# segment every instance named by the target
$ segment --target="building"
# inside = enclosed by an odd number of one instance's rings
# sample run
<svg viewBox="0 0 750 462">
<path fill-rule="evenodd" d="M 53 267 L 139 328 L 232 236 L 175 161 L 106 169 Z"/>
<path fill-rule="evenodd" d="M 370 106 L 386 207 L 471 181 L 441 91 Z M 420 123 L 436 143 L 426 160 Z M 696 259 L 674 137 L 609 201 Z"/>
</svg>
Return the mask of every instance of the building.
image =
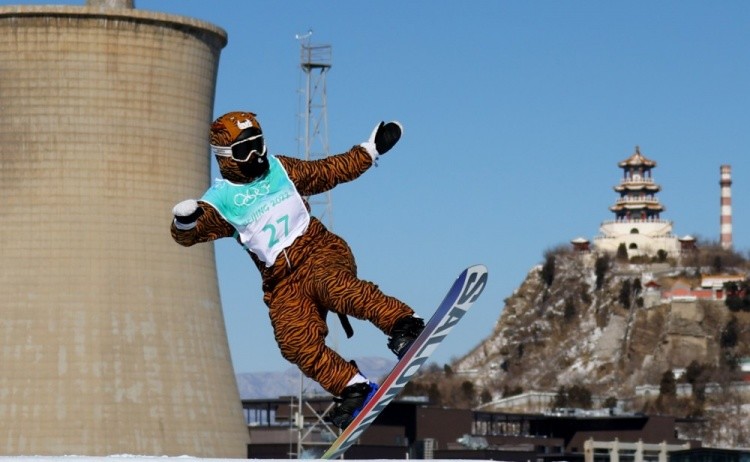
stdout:
<svg viewBox="0 0 750 462">
<path fill-rule="evenodd" d="M 695 238 L 691 235 L 687 235 L 678 239 L 680 246 L 680 251 L 684 254 L 697 251 L 697 243 Z"/>
<path fill-rule="evenodd" d="M 726 283 L 743 283 L 748 278 L 743 274 L 738 275 L 728 274 L 718 274 L 716 275 L 703 275 L 701 278 L 701 287 L 692 287 L 689 283 L 682 281 L 677 281 L 670 289 L 661 291 L 661 297 L 662 301 L 671 301 L 680 300 L 685 301 L 702 300 L 721 301 L 728 297 L 725 288 Z"/>
<path fill-rule="evenodd" d="M 656 166 L 656 162 L 645 157 L 636 145 L 635 151 L 630 157 L 618 163 L 623 172 L 623 178 L 613 189 L 620 195 L 610 209 L 615 215 L 614 220 L 602 222 L 600 229 L 600 235 L 595 238 L 594 245 L 597 250 L 612 253 L 616 253 L 620 245 L 625 245 L 629 257 L 640 256 L 654 256 L 663 250 L 667 255 L 676 256 L 681 249 L 678 240 L 672 233 L 672 222 L 661 218 L 661 213 L 666 210 L 656 195 L 662 188 L 653 180 L 652 171 Z"/>
<path fill-rule="evenodd" d="M 648 444 L 640 440 L 634 443 L 626 443 L 620 442 L 617 438 L 613 441 L 607 442 L 598 442 L 591 439 L 584 443 L 585 451 L 584 462 L 618 462 L 621 460 L 626 460 L 636 462 L 652 461 L 667 462 L 675 452 L 689 450 L 691 445 L 689 443 L 679 444 L 666 444 L 665 442 Z"/>
<path fill-rule="evenodd" d="M 750 462 L 750 450 L 746 449 L 742 450 L 724 449 L 704 447 L 681 450 L 670 453 L 669 462 Z"/>
<path fill-rule="evenodd" d="M 571 411 L 552 414 L 533 414 L 477 411 L 430 406 L 425 400 L 397 399 L 391 403 L 346 453 L 346 459 L 472 459 L 518 461 L 584 461 L 587 451 L 602 461 L 602 448 L 616 444 L 625 452 L 638 445 L 647 453 L 691 448 L 698 445 L 676 437 L 676 418 L 669 416 L 611 415 L 607 412 L 595 414 Z M 303 413 L 306 425 L 301 431 L 290 424 L 302 421 L 294 414 L 291 397 L 275 400 L 243 400 L 251 433 L 251 442 L 248 448 L 248 458 L 286 458 L 295 453 L 297 435 L 313 433 L 317 435 L 305 456 L 312 459 L 318 457 L 335 437 L 330 428 L 318 423 L 331 401 L 329 397 L 310 399 Z"/>
<path fill-rule="evenodd" d="M 210 183 L 207 131 L 212 118 L 218 59 L 228 37 L 222 29 L 196 19 L 134 9 L 132 0 L 89 0 L 85 6 L 0 6 L 0 196 L 0 252 L 5 270 L 0 277 L 2 312 L 0 319 L 0 455 L 87 455 L 135 454 L 210 457 L 244 457 L 248 437 L 232 366 L 219 295 L 213 249 L 210 245 L 186 249 L 172 242 L 169 230 L 172 205 L 185 198 L 199 196 Z"/>
<path fill-rule="evenodd" d="M 570 241 L 572 245 L 574 251 L 579 252 L 590 252 L 590 241 L 582 237 L 578 237 Z"/>
</svg>

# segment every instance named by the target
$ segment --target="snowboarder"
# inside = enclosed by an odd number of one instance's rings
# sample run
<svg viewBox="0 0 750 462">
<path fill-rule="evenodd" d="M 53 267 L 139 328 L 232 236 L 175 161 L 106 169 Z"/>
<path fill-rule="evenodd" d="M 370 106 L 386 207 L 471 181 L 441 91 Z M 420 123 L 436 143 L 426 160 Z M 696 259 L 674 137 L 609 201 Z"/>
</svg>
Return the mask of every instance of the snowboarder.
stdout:
<svg viewBox="0 0 750 462">
<path fill-rule="evenodd" d="M 268 306 L 275 337 L 283 356 L 337 398 L 338 405 L 328 414 L 328 419 L 340 428 L 345 428 L 377 389 L 358 369 L 355 363 L 346 360 L 324 344 L 327 333 L 326 315 L 330 310 L 343 318 L 350 316 L 369 321 L 389 336 L 388 347 L 400 358 L 424 327 L 424 322 L 404 303 L 383 293 L 375 284 L 358 279 L 355 261 L 348 244 L 309 213 L 309 206 L 304 197 L 324 192 L 360 176 L 397 143 L 403 130 L 398 122 L 378 123 L 367 141 L 353 147 L 347 152 L 314 161 L 307 161 L 280 155 L 269 155 L 261 128 L 252 112 L 230 112 L 215 120 L 210 127 L 210 144 L 223 178 L 217 179 L 201 198 L 182 201 L 174 207 L 171 234 L 177 243 L 186 246 L 231 236 L 245 248 L 261 273 L 264 303 Z M 351 328 L 344 322 L 347 335 L 351 337 Z"/>
</svg>

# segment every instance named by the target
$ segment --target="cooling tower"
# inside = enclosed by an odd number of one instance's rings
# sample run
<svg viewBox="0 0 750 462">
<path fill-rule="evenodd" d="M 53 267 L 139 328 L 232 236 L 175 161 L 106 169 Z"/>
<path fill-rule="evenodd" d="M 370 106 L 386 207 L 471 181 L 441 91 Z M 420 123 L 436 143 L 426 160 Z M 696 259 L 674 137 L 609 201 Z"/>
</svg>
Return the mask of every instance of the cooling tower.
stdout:
<svg viewBox="0 0 750 462">
<path fill-rule="evenodd" d="M 248 434 L 234 377 L 219 297 L 213 249 L 210 244 L 186 249 L 173 242 L 169 232 L 172 205 L 185 198 L 198 196 L 207 188 L 210 174 L 207 134 L 212 112 L 219 53 L 226 43 L 226 32 L 210 24 L 188 18 L 125 8 L 133 2 L 105 1 L 84 6 L 0 7 L 0 288 L 0 455 L 106 455 L 110 454 L 189 455 L 200 457 L 245 457 Z"/>
</svg>

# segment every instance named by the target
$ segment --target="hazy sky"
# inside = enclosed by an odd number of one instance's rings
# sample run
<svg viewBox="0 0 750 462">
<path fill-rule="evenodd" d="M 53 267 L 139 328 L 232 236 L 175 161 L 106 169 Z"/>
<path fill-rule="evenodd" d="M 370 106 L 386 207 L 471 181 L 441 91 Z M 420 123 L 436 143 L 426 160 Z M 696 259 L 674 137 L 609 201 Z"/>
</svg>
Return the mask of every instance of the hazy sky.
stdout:
<svg viewBox="0 0 750 462">
<path fill-rule="evenodd" d="M 229 42 L 221 54 L 214 115 L 234 110 L 256 111 L 271 153 L 298 154 L 298 99 L 302 80 L 299 35 L 313 29 L 312 43 L 332 45 L 332 66 L 326 77 L 330 153 L 342 152 L 365 140 L 376 122 L 396 118 L 406 127 L 402 141 L 362 178 L 333 190 L 333 230 L 347 240 L 355 252 L 361 277 L 378 283 L 384 291 L 407 302 L 424 317 L 429 317 L 462 267 L 481 262 L 489 267 L 489 284 L 482 298 L 433 357 L 439 365 L 464 354 L 490 334 L 507 298 L 548 249 L 579 236 L 594 239 L 601 222 L 614 217 L 608 209 L 618 196 L 612 189 L 623 175 L 616 163 L 630 156 L 638 144 L 643 154 L 659 163 L 652 176 L 663 187 L 659 196 L 678 236 L 689 234 L 712 240 L 719 238 L 719 165 L 733 166 L 734 247 L 746 254 L 750 241 L 750 91 L 750 1 L 566 1 L 321 1 L 135 0 L 137 8 L 193 17 L 216 24 L 228 32 Z M 279 370 L 289 367 L 276 348 L 255 268 L 234 242 L 226 240 L 216 244 L 220 289 L 236 372 Z M 347 341 L 332 315 L 330 340 L 347 358 L 366 355 L 389 356 L 385 336 L 367 323 L 354 322 L 355 337 Z M 0 4 L 84 4 L 80 1 L 4 2 Z"/>
</svg>

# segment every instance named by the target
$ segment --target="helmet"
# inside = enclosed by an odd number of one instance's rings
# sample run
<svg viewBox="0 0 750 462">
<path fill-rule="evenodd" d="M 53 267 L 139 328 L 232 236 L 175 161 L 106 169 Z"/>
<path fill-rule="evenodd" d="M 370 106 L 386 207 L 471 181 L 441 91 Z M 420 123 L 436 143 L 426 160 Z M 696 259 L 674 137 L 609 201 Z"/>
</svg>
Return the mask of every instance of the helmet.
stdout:
<svg viewBox="0 0 750 462">
<path fill-rule="evenodd" d="M 266 148 L 260 125 L 255 117 L 255 113 L 235 111 L 222 115 L 213 122 L 210 129 L 210 142 L 212 151 L 215 155 L 223 157 L 230 157 L 238 162 L 246 162 L 254 156 L 261 162 L 266 153 Z"/>
</svg>

